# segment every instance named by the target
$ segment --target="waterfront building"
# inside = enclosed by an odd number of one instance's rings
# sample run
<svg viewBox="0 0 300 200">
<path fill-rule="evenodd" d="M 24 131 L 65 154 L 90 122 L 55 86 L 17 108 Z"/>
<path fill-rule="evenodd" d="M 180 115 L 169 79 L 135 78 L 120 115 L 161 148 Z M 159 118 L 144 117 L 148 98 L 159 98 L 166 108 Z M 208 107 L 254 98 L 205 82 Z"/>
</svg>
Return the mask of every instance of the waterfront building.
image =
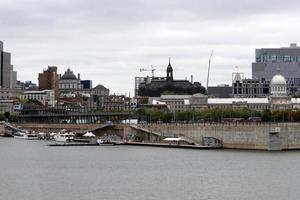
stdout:
<svg viewBox="0 0 300 200">
<path fill-rule="evenodd" d="M 26 91 L 19 97 L 22 99 L 31 100 L 35 100 L 41 102 L 44 106 L 48 106 L 52 107 L 55 106 L 55 94 L 54 90 L 44 90 L 42 91 Z"/>
<path fill-rule="evenodd" d="M 59 96 L 59 76 L 57 73 L 57 67 L 55 66 L 48 66 L 48 69 L 44 70 L 43 73 L 39 73 L 38 77 L 39 85 L 39 90 L 54 90 L 55 95 L 55 99 L 57 99 Z"/>
<path fill-rule="evenodd" d="M 68 68 L 66 72 L 60 77 L 59 84 L 59 88 L 60 96 L 64 96 L 65 95 L 74 93 L 78 92 L 78 91 L 83 89 L 83 86 L 80 81 L 80 74 L 76 77 L 74 73 Z"/>
<path fill-rule="evenodd" d="M 295 44 L 291 44 L 290 47 L 272 48 L 264 48 L 255 50 L 255 61 L 252 65 L 252 78 L 255 79 L 267 81 L 271 81 L 272 77 L 277 74 L 277 68 L 280 68 L 282 75 L 286 78 L 287 84 L 287 93 L 293 95 L 300 95 L 300 72 L 299 68 L 300 64 L 300 48 Z"/>
<path fill-rule="evenodd" d="M 242 73 L 236 72 L 238 73 L 233 73 L 232 77 L 232 96 L 235 97 L 248 98 L 252 98 L 267 97 L 269 94 L 269 82 L 264 79 L 250 79 L 244 78 L 244 74 Z"/>
<path fill-rule="evenodd" d="M 11 54 L 3 51 L 3 43 L 4 42 L 0 41 L 0 87 L 2 88 L 6 88 L 15 89 L 16 85 L 17 76 L 17 72 L 13 70 L 13 66 L 11 63 Z"/>
<path fill-rule="evenodd" d="M 206 90 L 199 82 L 195 82 L 193 83 L 187 80 L 174 80 L 173 75 L 173 68 L 172 68 L 170 60 L 169 59 L 169 63 L 167 67 L 166 74 L 166 78 L 157 80 L 158 79 L 150 79 L 145 81 L 140 81 L 138 85 L 138 96 L 142 96 L 155 97 L 160 96 L 164 94 L 169 94 L 190 95 L 200 93 L 205 94 Z"/>
</svg>

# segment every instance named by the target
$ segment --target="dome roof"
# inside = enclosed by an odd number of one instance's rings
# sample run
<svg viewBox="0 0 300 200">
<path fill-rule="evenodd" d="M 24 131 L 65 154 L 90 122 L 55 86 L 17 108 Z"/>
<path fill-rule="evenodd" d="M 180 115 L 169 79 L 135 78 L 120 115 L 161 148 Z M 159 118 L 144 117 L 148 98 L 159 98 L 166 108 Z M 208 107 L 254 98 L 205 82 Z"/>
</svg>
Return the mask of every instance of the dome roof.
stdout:
<svg viewBox="0 0 300 200">
<path fill-rule="evenodd" d="M 278 74 L 276 74 L 272 79 L 270 83 L 270 85 L 286 85 L 286 80 L 282 75 Z"/>
<path fill-rule="evenodd" d="M 68 68 L 64 75 L 61 77 L 61 80 L 77 80 L 77 78 L 74 74 L 73 71 L 72 71 Z"/>
</svg>

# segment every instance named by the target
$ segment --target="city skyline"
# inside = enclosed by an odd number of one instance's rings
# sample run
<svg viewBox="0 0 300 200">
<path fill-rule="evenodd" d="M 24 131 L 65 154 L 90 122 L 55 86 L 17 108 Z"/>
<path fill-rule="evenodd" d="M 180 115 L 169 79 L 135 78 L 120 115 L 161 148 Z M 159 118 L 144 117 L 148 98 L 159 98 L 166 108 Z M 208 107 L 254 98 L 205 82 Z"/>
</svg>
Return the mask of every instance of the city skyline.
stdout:
<svg viewBox="0 0 300 200">
<path fill-rule="evenodd" d="M 133 93 L 135 76 L 150 76 L 151 72 L 140 72 L 139 68 L 148 68 L 152 65 L 157 67 L 156 76 L 165 76 L 165 70 L 168 64 L 168 57 L 171 57 L 174 70 L 174 78 L 179 79 L 189 78 L 192 73 L 195 81 L 199 81 L 206 87 L 207 66 L 210 53 L 214 50 L 211 70 L 210 85 L 225 84 L 231 84 L 231 73 L 235 71 L 235 66 L 239 66 L 239 70 L 245 73 L 246 77 L 251 78 L 251 65 L 255 60 L 255 48 L 261 48 L 289 46 L 289 44 L 299 41 L 297 34 L 299 28 L 295 25 L 300 18 L 297 14 L 297 8 L 300 4 L 296 1 L 273 1 L 263 2 L 254 0 L 245 2 L 235 1 L 196 1 L 192 0 L 184 2 L 178 1 L 157 1 L 145 2 L 136 0 L 126 1 L 70 1 L 66 0 L 58 2 L 45 1 L 41 2 L 32 0 L 26 2 L 17 0 L 13 1 L 4 0 L 3 4 L 0 9 L 0 21 L 1 27 L 0 38 L 4 43 L 4 50 L 10 52 L 12 60 L 20 80 L 30 80 L 37 82 L 38 74 L 49 66 L 58 66 L 58 73 L 63 74 L 66 69 L 70 68 L 76 73 L 82 74 L 82 79 L 93 79 L 94 85 L 101 84 L 111 89 L 111 93 Z"/>
</svg>

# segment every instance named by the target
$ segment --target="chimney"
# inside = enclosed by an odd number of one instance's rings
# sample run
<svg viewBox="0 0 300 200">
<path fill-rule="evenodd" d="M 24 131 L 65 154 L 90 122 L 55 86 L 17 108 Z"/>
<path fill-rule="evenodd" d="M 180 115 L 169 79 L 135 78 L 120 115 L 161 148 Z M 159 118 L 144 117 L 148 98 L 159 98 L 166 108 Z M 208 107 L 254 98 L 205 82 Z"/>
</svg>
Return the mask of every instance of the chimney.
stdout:
<svg viewBox="0 0 300 200">
<path fill-rule="evenodd" d="M 78 80 L 80 80 L 80 73 L 78 73 Z"/>
<path fill-rule="evenodd" d="M 191 82 L 193 85 L 193 75 L 191 75 Z"/>
</svg>

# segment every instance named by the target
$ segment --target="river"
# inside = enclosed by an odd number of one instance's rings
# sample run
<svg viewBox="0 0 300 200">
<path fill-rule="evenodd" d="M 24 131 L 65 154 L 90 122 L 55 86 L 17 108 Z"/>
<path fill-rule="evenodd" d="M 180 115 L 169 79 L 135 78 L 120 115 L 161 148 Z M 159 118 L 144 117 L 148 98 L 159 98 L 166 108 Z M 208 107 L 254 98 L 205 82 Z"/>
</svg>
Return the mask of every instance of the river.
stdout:
<svg viewBox="0 0 300 200">
<path fill-rule="evenodd" d="M 95 200 L 145 200 L 157 199 L 161 200 L 216 199 L 224 200 L 259 199 L 269 200 L 280 199 L 299 199 L 300 193 L 299 189 L 300 181 L 300 151 L 278 152 L 223 150 L 201 150 L 127 146 L 60 147 L 51 147 L 46 145 L 50 142 L 21 140 L 10 138 L 0 138 L 0 199 L 7 200 Z"/>
</svg>

